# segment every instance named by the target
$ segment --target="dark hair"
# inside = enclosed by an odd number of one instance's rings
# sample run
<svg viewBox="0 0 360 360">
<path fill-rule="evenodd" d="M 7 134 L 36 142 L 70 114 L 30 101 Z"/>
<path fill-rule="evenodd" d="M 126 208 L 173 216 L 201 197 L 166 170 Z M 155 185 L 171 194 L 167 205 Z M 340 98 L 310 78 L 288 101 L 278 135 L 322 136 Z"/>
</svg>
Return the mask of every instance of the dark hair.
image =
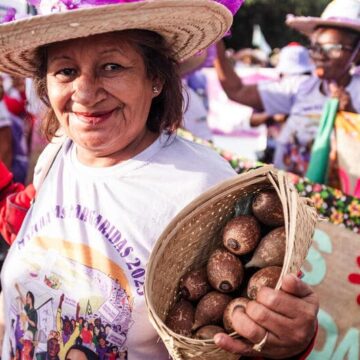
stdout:
<svg viewBox="0 0 360 360">
<path fill-rule="evenodd" d="M 27 296 L 29 296 L 30 297 L 32 302 L 32 306 L 34 307 L 34 303 L 35 301 L 33 293 L 30 291 L 28 291 L 26 295 Z"/>
<path fill-rule="evenodd" d="M 143 59 L 149 79 L 158 79 L 163 85 L 161 93 L 153 99 L 147 122 L 147 126 L 150 131 L 157 132 L 166 131 L 170 133 L 174 131 L 181 125 L 182 121 L 183 100 L 181 79 L 179 73 L 179 64 L 174 58 L 172 50 L 169 45 L 162 36 L 154 32 L 146 30 L 125 30 L 116 32 L 120 38 L 132 45 L 135 45 Z M 35 88 L 39 97 L 47 107 L 47 111 L 42 126 L 43 131 L 49 141 L 54 136 L 59 127 L 59 123 L 49 103 L 46 83 L 47 61 L 47 51 L 49 45 L 38 48 L 36 55 L 36 60 L 39 65 L 38 70 L 34 78 Z"/>
<path fill-rule="evenodd" d="M 99 360 L 99 356 L 94 352 L 88 348 L 84 346 L 80 345 L 72 345 L 68 350 L 66 353 L 65 358 L 65 360 L 67 359 L 67 357 L 71 350 L 78 350 L 82 352 L 86 357 L 87 360 Z"/>
</svg>

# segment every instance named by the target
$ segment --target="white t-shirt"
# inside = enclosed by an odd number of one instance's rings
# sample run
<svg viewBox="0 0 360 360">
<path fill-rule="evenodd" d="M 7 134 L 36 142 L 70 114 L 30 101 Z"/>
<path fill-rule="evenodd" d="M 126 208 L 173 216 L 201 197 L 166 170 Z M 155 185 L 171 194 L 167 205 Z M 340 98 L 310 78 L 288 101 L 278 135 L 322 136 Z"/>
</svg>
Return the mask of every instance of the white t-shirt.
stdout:
<svg viewBox="0 0 360 360">
<path fill-rule="evenodd" d="M 5 301 L 6 331 L 2 359 L 6 360 L 19 348 L 32 344 L 38 359 L 46 358 L 49 339 L 59 344 L 59 358 L 64 360 L 66 351 L 74 343 L 80 343 L 98 353 L 101 360 L 115 345 L 120 352 L 127 352 L 130 360 L 167 359 L 168 353 L 149 321 L 145 305 L 143 289 L 145 269 L 150 253 L 156 241 L 169 222 L 183 207 L 208 188 L 236 174 L 227 162 L 211 149 L 177 137 L 169 138 L 163 135 L 145 150 L 131 160 L 106 168 L 87 167 L 77 160 L 76 147 L 70 140 L 66 140 L 25 219 L 17 239 L 10 249 L 2 273 L 2 283 Z M 26 307 L 20 300 L 29 294 Z M 93 334 L 103 334 L 103 341 Z"/>
<path fill-rule="evenodd" d="M 293 172 L 300 175 L 305 174 L 310 156 L 312 145 L 317 133 L 324 104 L 328 98 L 320 91 L 321 81 L 318 77 L 312 76 L 304 81 L 290 78 L 285 78 L 282 82 L 261 83 L 257 86 L 266 112 L 271 115 L 279 113 L 290 115 L 283 127 L 279 137 L 275 154 L 274 164 L 278 168 Z M 346 89 L 350 94 L 355 110 L 360 114 L 360 76 L 355 75 Z"/>
</svg>

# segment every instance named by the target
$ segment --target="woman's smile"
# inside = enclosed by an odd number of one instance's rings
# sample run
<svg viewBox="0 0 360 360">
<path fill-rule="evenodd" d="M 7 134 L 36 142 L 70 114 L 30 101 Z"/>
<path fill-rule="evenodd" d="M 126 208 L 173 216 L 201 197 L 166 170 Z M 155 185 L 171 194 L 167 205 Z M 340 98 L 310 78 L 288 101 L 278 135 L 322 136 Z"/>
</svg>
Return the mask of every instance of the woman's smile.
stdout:
<svg viewBox="0 0 360 360">
<path fill-rule="evenodd" d="M 106 121 L 108 119 L 113 115 L 115 111 L 121 111 L 122 109 L 118 107 L 109 111 L 95 112 L 74 112 L 70 113 L 70 122 L 73 121 L 79 121 L 87 125 L 97 125 L 101 123 Z M 71 117 L 73 116 L 74 118 Z"/>
</svg>

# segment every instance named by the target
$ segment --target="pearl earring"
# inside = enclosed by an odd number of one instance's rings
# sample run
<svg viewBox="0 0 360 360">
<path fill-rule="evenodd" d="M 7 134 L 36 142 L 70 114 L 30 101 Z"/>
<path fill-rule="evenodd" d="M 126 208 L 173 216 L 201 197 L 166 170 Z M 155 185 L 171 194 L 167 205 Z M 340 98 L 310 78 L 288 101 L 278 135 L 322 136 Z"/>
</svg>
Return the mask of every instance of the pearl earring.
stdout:
<svg viewBox="0 0 360 360">
<path fill-rule="evenodd" d="M 159 88 L 158 90 L 157 86 L 153 86 L 152 89 L 153 93 L 157 95 L 159 92 Z"/>
</svg>

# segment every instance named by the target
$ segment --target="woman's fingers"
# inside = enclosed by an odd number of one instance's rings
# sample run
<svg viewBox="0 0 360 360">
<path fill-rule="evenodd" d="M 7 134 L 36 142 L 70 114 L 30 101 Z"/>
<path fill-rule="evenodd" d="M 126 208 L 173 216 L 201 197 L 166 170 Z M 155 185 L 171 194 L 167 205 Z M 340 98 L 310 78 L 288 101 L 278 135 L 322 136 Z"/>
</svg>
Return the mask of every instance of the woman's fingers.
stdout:
<svg viewBox="0 0 360 360">
<path fill-rule="evenodd" d="M 314 318 L 318 312 L 319 304 L 317 295 L 313 292 L 312 288 L 293 275 L 288 275 L 283 278 L 282 291 L 279 291 L 268 288 L 262 288 L 259 292 L 256 300 L 268 308 L 286 317 L 294 319 L 299 317 L 299 315 Z"/>
<path fill-rule="evenodd" d="M 253 345 L 249 343 L 244 340 L 235 339 L 224 333 L 219 333 L 214 336 L 214 341 L 216 345 L 227 351 L 232 353 L 236 353 L 243 356 L 250 356 L 255 353 L 254 352 L 252 348 Z"/>
<path fill-rule="evenodd" d="M 264 324 L 259 323 L 248 315 L 248 307 L 246 307 L 246 313 L 241 310 L 237 309 L 236 308 L 231 317 L 234 330 L 241 336 L 245 338 L 254 344 L 259 343 L 263 339 L 267 332 L 263 325 Z"/>
</svg>

